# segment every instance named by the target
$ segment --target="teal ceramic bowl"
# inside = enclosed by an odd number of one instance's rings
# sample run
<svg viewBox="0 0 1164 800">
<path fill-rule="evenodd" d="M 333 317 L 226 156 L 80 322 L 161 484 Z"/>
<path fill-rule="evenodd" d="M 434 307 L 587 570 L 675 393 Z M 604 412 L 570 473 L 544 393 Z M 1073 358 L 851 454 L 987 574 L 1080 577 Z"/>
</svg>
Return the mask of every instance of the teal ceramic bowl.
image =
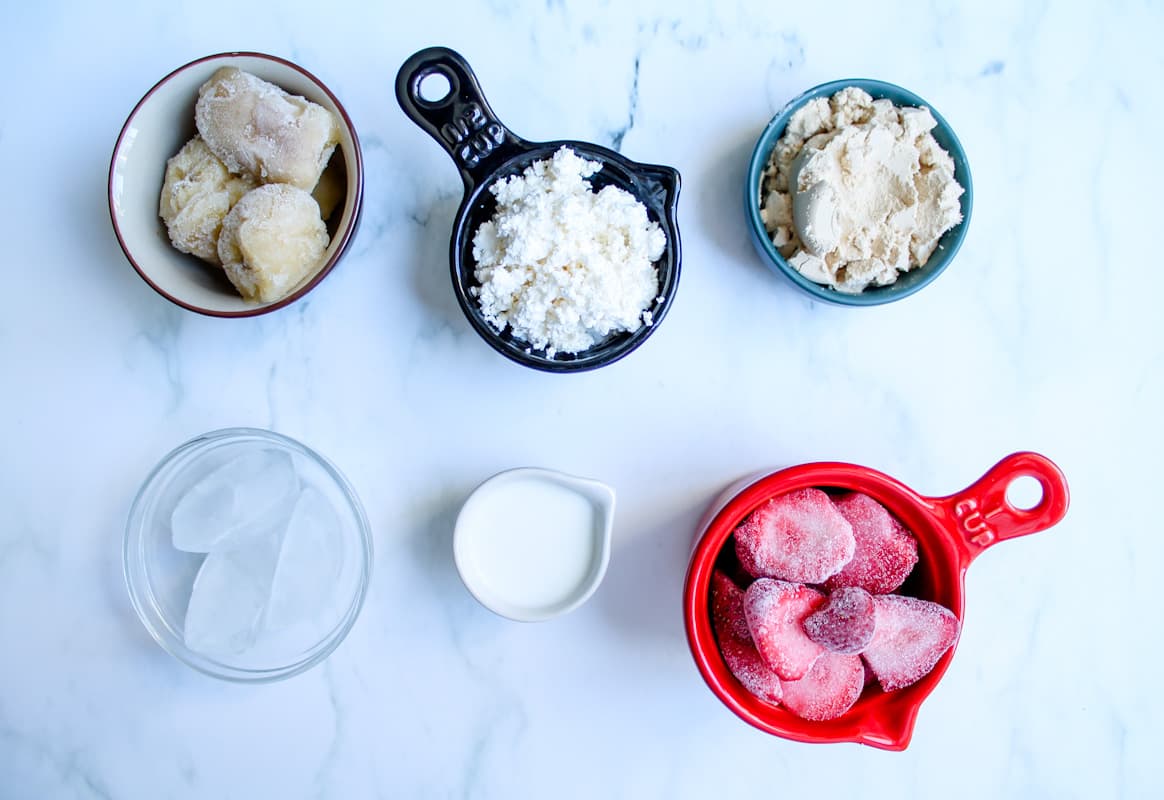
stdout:
<svg viewBox="0 0 1164 800">
<path fill-rule="evenodd" d="M 845 79 L 819 85 L 791 100 L 769 123 L 760 137 L 752 154 L 744 185 L 745 209 L 751 238 L 762 258 L 776 271 L 783 274 L 799 288 L 817 300 L 848 306 L 873 306 L 900 300 L 919 291 L 938 277 L 948 266 L 959 250 L 969 225 L 973 202 L 973 189 L 969 166 L 962 145 L 947 122 L 930 103 L 901 87 L 881 81 L 864 79 Z M 818 97 L 828 97 L 849 86 L 861 88 L 875 99 L 888 99 L 900 106 L 926 106 L 938 124 L 932 132 L 936 140 L 951 156 L 955 165 L 955 177 L 964 189 L 961 201 L 962 221 L 943 235 L 937 248 L 924 266 L 902 274 L 894 284 L 883 287 L 871 287 L 858 294 L 845 294 L 807 279 L 788 263 L 769 238 L 760 214 L 760 184 L 763 171 L 777 142 L 783 134 L 792 114 L 809 101 Z"/>
</svg>

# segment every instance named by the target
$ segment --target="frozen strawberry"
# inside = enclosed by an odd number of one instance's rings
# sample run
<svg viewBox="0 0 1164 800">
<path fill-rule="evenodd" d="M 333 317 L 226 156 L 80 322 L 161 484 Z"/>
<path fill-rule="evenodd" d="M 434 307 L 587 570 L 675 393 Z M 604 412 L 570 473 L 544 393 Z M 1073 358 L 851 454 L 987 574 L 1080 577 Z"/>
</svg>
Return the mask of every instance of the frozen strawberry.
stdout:
<svg viewBox="0 0 1164 800">
<path fill-rule="evenodd" d="M 782 680 L 795 680 L 804 676 L 824 650 L 822 646 L 810 640 L 803 629 L 803 620 L 825 601 L 825 596 L 809 586 L 765 578 L 754 581 L 744 594 L 744 612 L 751 638 L 761 656 Z"/>
<path fill-rule="evenodd" d="M 855 545 L 852 527 L 838 511 L 828 495 L 818 489 L 808 488 L 791 492 L 773 499 L 753 512 L 735 531 L 737 557 L 746 571 L 755 577 L 766 577 L 795 582 L 820 584 L 839 571 L 853 556 Z"/>
<path fill-rule="evenodd" d="M 712 574 L 711 589 L 711 598 L 713 626 L 719 640 L 728 637 L 751 641 L 750 635 L 744 613 L 744 591 L 723 572 L 716 570 Z"/>
<path fill-rule="evenodd" d="M 873 638 L 862 654 L 883 689 L 889 691 L 909 686 L 930 672 L 941 656 L 953 645 L 959 633 L 960 623 L 953 613 L 939 604 L 911 597 L 896 595 L 875 597 L 876 628 Z"/>
<path fill-rule="evenodd" d="M 804 619 L 804 628 L 808 638 L 832 652 L 851 655 L 860 653 L 869 643 L 873 637 L 875 628 L 875 605 L 873 596 L 859 587 L 843 587 L 831 593 L 825 603 L 817 610 Z"/>
<path fill-rule="evenodd" d="M 763 660 L 750 639 L 743 610 L 744 592 L 728 577 L 717 570 L 713 573 L 711 587 L 712 621 L 721 652 L 730 671 L 750 693 L 767 702 L 778 704 L 782 698 L 780 679 Z"/>
<path fill-rule="evenodd" d="M 731 673 L 748 692 L 760 699 L 773 704 L 780 704 L 782 697 L 782 684 L 778 676 L 764 661 L 751 643 L 729 638 L 720 640 L 720 650 Z"/>
<path fill-rule="evenodd" d="M 844 714 L 856 703 L 864 688 L 864 670 L 859 656 L 825 652 L 813 665 L 806 675 L 800 680 L 782 682 L 783 704 L 790 712 L 806 720 L 819 721 L 834 719 Z"/>
<path fill-rule="evenodd" d="M 900 587 L 918 561 L 918 543 L 911 533 L 877 501 L 861 493 L 852 493 L 835 500 L 836 509 L 851 525 L 856 545 L 852 559 L 836 574 L 827 580 L 826 587 L 830 590 L 847 586 L 859 586 L 874 595 L 888 594 Z"/>
</svg>

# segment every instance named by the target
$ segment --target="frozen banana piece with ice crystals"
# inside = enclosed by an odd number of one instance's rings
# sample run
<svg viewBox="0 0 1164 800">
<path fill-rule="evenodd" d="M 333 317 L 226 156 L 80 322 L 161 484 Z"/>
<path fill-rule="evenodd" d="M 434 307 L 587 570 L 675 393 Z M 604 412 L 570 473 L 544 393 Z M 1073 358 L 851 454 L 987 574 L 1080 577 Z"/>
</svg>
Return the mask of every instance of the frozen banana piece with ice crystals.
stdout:
<svg viewBox="0 0 1164 800">
<path fill-rule="evenodd" d="M 159 205 L 159 213 L 166 226 L 171 242 L 179 251 L 191 254 L 212 264 L 219 264 L 217 245 L 222 222 L 231 208 L 243 195 L 257 185 L 249 175 L 237 176 L 232 174 L 201 138 L 197 136 L 182 147 L 178 153 L 168 160 Z"/>
<path fill-rule="evenodd" d="M 287 184 L 265 184 L 243 196 L 224 219 L 218 243 L 218 254 L 229 279 L 245 299 L 266 303 L 281 299 L 318 266 L 329 243 L 329 237 L 317 203 L 309 192 Z"/>
<path fill-rule="evenodd" d="M 248 172 L 264 183 L 287 183 L 308 191 L 314 187 L 339 141 L 339 126 L 333 114 L 325 108 L 302 97 L 291 95 L 275 85 L 234 67 L 225 67 L 217 71 L 200 89 L 195 111 L 197 129 L 212 151 L 235 173 Z"/>
</svg>

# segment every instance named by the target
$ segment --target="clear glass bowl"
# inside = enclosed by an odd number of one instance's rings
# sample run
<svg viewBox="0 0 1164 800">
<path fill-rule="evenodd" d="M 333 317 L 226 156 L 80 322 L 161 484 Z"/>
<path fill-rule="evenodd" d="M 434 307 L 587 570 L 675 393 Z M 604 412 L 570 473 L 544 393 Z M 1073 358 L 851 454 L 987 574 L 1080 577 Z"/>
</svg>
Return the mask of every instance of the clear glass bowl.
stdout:
<svg viewBox="0 0 1164 800">
<path fill-rule="evenodd" d="M 124 570 L 131 600 L 145 628 L 161 646 L 179 660 L 208 675 L 237 682 L 268 682 L 289 678 L 322 662 L 346 636 L 361 611 L 371 576 L 372 544 L 369 525 L 359 500 L 349 482 L 331 462 L 304 445 L 283 435 L 261 429 L 233 428 L 207 433 L 184 443 L 165 456 L 146 478 L 134 501 L 128 519 L 124 548 Z M 194 581 L 205 555 L 178 550 L 172 545 L 170 517 L 181 495 L 194 481 L 232 458 L 255 449 L 282 450 L 290 456 L 302 481 L 316 487 L 329 501 L 338 518 L 338 575 L 331 600 L 313 621 L 311 631 L 321 631 L 323 635 L 274 636 L 267 646 L 235 656 L 212 656 L 190 649 L 184 641 L 184 620 Z"/>
</svg>

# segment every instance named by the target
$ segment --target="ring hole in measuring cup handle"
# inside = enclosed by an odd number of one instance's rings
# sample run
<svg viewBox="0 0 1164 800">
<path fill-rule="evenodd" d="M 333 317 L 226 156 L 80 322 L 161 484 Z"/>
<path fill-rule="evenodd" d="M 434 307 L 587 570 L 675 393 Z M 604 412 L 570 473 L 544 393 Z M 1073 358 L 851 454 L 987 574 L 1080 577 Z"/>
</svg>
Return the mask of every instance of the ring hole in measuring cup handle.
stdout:
<svg viewBox="0 0 1164 800">
<path fill-rule="evenodd" d="M 1020 475 L 1011 481 L 1007 487 L 1005 495 L 1007 502 L 1016 509 L 1022 511 L 1032 511 L 1042 503 L 1046 493 L 1042 482 L 1032 475 Z"/>
<path fill-rule="evenodd" d="M 411 84 L 412 93 L 419 104 L 429 108 L 435 108 L 443 106 L 458 93 L 459 87 L 456 77 L 452 71 L 442 65 L 437 65 L 421 72 L 412 79 Z"/>
<path fill-rule="evenodd" d="M 1069 492 L 1065 477 L 1057 466 L 1044 456 L 1031 452 L 1017 452 L 1005 457 L 976 482 L 965 490 L 949 497 L 947 507 L 955 526 L 971 549 L 971 557 L 996 542 L 1046 530 L 1063 519 L 1069 504 Z"/>
</svg>

